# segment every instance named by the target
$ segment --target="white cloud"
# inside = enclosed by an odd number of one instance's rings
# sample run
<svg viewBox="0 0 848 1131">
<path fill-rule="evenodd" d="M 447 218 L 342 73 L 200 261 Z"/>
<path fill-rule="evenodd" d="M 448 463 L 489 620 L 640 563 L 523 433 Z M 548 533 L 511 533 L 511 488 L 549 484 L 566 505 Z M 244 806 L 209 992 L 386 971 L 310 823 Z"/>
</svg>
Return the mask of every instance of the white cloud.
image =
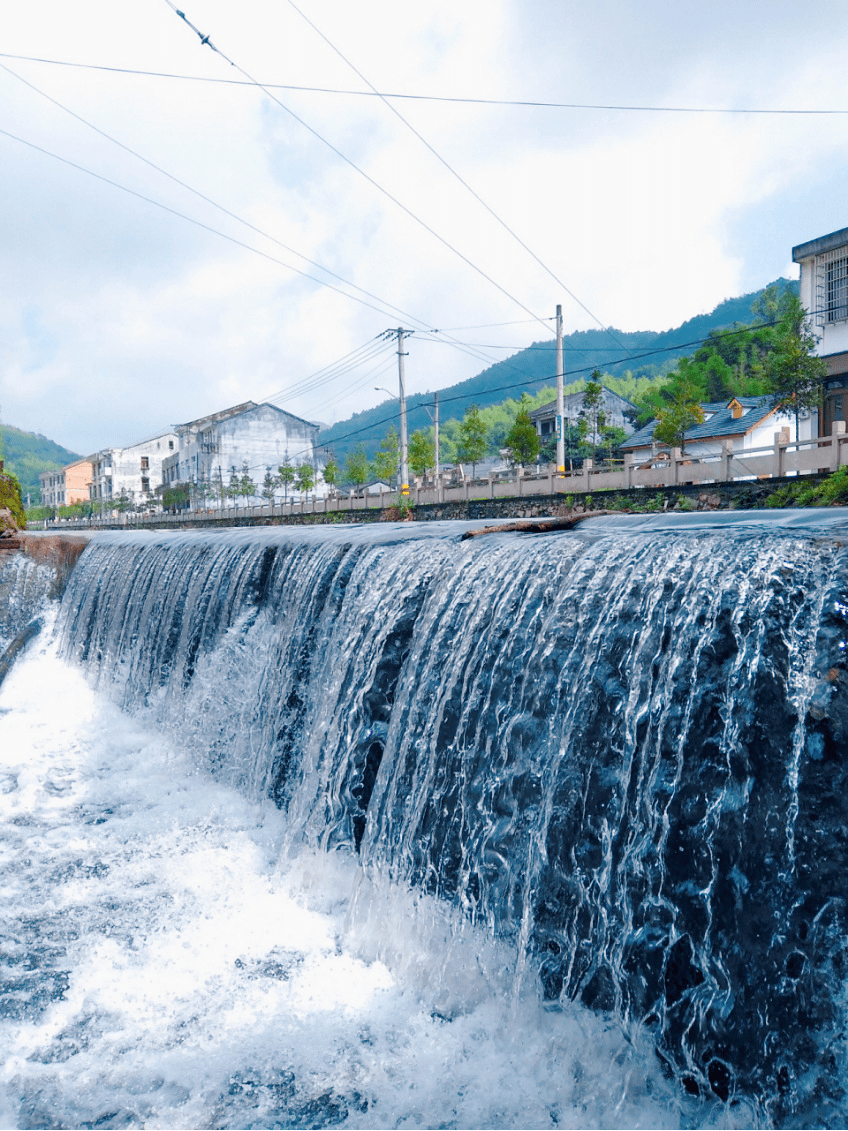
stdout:
<svg viewBox="0 0 848 1131">
<path fill-rule="evenodd" d="M 130 439 L 232 402 L 282 390 L 406 317 L 370 310 L 32 150 L 0 136 L 5 268 L 0 284 L 0 400 L 4 420 L 45 433 L 80 451 Z M 792 244 L 848 222 L 833 186 L 845 183 L 846 118 L 689 115 L 505 108 L 401 100 L 396 106 L 603 322 L 627 329 L 665 328 L 778 274 Z M 788 0 L 761 7 L 720 0 L 707 7 L 652 0 L 645 4 L 443 0 L 415 6 L 380 0 L 297 0 L 305 12 L 379 88 L 399 91 L 642 105 L 842 107 L 841 77 L 848 12 L 828 1 L 804 24 Z M 255 89 L 114 74 L 6 60 L 9 66 L 91 121 L 245 219 L 429 325 L 443 327 L 525 319 L 523 310 L 466 265 Z M 280 98 L 524 305 L 546 319 L 562 301 L 570 329 L 592 325 L 589 319 L 376 99 L 280 91 Z M 231 78 L 238 73 L 207 50 L 165 4 L 125 0 L 119 12 L 105 0 L 33 0 L 6 18 L 5 50 L 27 55 Z M 263 81 L 357 89 L 363 84 L 285 2 L 196 0 L 185 12 L 227 54 Z M 287 262 L 297 258 L 169 182 L 0 71 L 4 128 Z M 408 379 L 411 390 L 439 387 L 477 372 L 485 363 L 449 349 L 412 343 Z M 358 376 L 285 405 L 321 420 L 338 419 L 381 398 L 372 387 L 389 379 Z M 468 334 L 471 341 L 520 345 L 545 335 L 541 326 L 530 323 Z"/>
</svg>

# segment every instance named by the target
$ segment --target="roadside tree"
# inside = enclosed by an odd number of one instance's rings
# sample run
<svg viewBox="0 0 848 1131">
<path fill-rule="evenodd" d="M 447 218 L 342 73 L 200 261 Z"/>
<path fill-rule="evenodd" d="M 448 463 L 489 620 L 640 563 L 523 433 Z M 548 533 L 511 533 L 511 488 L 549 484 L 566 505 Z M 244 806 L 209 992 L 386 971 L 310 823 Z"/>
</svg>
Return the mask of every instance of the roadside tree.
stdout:
<svg viewBox="0 0 848 1131">
<path fill-rule="evenodd" d="M 795 417 L 797 439 L 800 413 L 819 408 L 823 381 L 827 373 L 827 363 L 815 354 L 816 339 L 810 325 L 807 313 L 797 296 L 787 292 L 780 302 L 780 319 L 775 336 L 775 347 L 766 360 L 766 381 L 773 405 L 779 409 L 793 409 Z"/>
<path fill-rule="evenodd" d="M 539 452 L 539 438 L 535 427 L 529 416 L 529 409 L 525 396 L 522 400 L 513 424 L 505 438 L 511 461 L 513 465 L 523 465 L 534 462 Z"/>
<path fill-rule="evenodd" d="M 488 449 L 487 436 L 487 429 L 478 406 L 472 404 L 466 411 L 460 426 L 460 435 L 458 449 L 458 457 L 460 461 L 472 463 L 472 475 L 476 478 L 476 463 L 483 459 Z"/>
<path fill-rule="evenodd" d="M 424 476 L 429 468 L 435 466 L 435 448 L 434 441 L 426 430 L 417 430 L 411 436 L 409 442 L 408 457 L 409 465 L 416 476 Z"/>
</svg>

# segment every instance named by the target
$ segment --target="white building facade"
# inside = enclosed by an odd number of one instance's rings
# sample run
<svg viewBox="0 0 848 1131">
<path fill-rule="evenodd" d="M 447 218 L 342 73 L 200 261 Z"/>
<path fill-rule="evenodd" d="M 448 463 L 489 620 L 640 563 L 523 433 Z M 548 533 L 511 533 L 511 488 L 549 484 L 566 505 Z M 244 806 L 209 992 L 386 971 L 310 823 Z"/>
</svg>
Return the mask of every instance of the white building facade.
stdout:
<svg viewBox="0 0 848 1131">
<path fill-rule="evenodd" d="M 177 434 L 173 431 L 167 431 L 146 440 L 123 448 L 114 447 L 101 450 L 91 457 L 92 465 L 92 478 L 90 488 L 90 498 L 105 509 L 119 505 L 142 505 L 152 501 L 163 480 L 163 461 L 176 450 Z"/>
<path fill-rule="evenodd" d="M 245 466 L 256 487 L 256 494 L 260 495 L 266 471 L 275 476 L 286 461 L 293 469 L 305 464 L 311 466 L 316 482 L 324 460 L 319 459 L 317 445 L 319 426 L 269 404 L 249 401 L 176 427 L 177 447 L 164 461 L 163 472 L 165 485 L 188 484 L 213 497 L 222 495 L 233 475 L 240 476 Z M 315 489 L 320 496 L 327 488 L 321 481 Z M 289 486 L 288 495 L 296 494 Z"/>
<path fill-rule="evenodd" d="M 800 265 L 800 298 L 809 315 L 818 339 L 817 354 L 825 359 L 828 369 L 824 390 L 821 435 L 830 435 L 835 421 L 848 421 L 848 227 L 796 246 L 792 252 L 793 261 Z"/>
</svg>

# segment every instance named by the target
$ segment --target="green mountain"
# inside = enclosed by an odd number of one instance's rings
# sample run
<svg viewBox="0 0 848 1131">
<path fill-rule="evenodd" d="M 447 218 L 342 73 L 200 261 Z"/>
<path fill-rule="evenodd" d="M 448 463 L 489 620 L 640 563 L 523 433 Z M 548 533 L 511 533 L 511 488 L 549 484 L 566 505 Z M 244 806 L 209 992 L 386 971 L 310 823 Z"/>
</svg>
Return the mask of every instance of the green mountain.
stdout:
<svg viewBox="0 0 848 1131">
<path fill-rule="evenodd" d="M 611 375 L 658 379 L 675 368 L 679 358 L 693 354 L 711 331 L 752 321 L 751 304 L 763 294 L 764 289 L 721 302 L 712 312 L 689 319 L 680 326 L 664 331 L 625 332 L 610 328 L 575 332 L 564 337 L 565 383 L 585 378 L 596 368 Z M 440 420 L 461 418 L 472 403 L 484 408 L 512 397 L 519 398 L 523 392 L 533 394 L 556 381 L 555 342 L 548 340 L 536 343 L 467 380 L 439 391 Z M 340 464 L 356 444 L 363 443 L 370 459 L 390 424 L 397 426 L 397 407 L 385 404 L 359 413 L 320 432 L 319 444 L 332 450 Z M 407 397 L 409 433 L 429 427 L 431 421 L 424 405 L 432 405 L 432 392 Z M 786 289 L 798 293 L 798 282 L 781 278 L 774 283 L 781 295 Z"/>
<path fill-rule="evenodd" d="M 80 458 L 78 454 L 70 451 L 39 434 L 26 432 L 8 425 L 0 425 L 0 456 L 5 462 L 5 470 L 15 475 L 20 483 L 24 502 L 29 493 L 33 504 L 40 501 L 39 474 L 45 471 L 57 469 Z"/>
</svg>

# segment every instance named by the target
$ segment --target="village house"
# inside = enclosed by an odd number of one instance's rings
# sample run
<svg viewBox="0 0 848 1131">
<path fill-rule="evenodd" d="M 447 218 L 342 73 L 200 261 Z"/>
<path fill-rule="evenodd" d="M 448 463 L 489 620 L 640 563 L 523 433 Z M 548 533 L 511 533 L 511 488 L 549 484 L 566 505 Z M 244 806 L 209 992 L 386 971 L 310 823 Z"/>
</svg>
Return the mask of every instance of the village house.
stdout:
<svg viewBox="0 0 848 1131">
<path fill-rule="evenodd" d="M 92 474 L 89 494 L 92 501 L 107 509 L 115 504 L 140 503 L 151 500 L 162 481 L 162 465 L 166 457 L 175 450 L 177 435 L 172 431 L 166 431 L 140 442 L 126 447 L 112 447 L 101 450 L 92 456 Z"/>
<path fill-rule="evenodd" d="M 178 447 L 163 463 L 164 484 L 206 485 L 212 494 L 222 494 L 233 474 L 240 475 L 245 464 L 259 494 L 267 470 L 274 476 L 286 461 L 294 468 L 304 464 L 312 466 L 315 476 L 322 465 L 316 446 L 320 427 L 270 404 L 248 401 L 175 427 Z M 327 489 L 322 481 L 316 488 L 319 495 Z M 288 486 L 287 495 L 297 494 Z"/>
<path fill-rule="evenodd" d="M 638 410 L 631 402 L 603 386 L 602 391 L 602 399 L 600 407 L 605 415 L 606 427 L 615 427 L 623 429 L 629 436 L 634 430 L 636 417 Z M 552 401 L 529 413 L 541 442 L 556 436 L 556 401 Z M 564 396 L 564 421 L 568 424 L 576 424 L 580 419 L 583 408 L 584 393 L 582 391 Z"/>
<path fill-rule="evenodd" d="M 39 475 L 41 498 L 41 505 L 51 507 L 66 506 L 85 501 L 89 499 L 89 488 L 93 473 L 92 459 L 90 457 L 73 462 L 58 470 L 47 471 Z"/>
<path fill-rule="evenodd" d="M 795 416 L 792 410 L 775 410 L 769 396 L 733 397 L 729 402 L 704 403 L 701 407 L 705 420 L 686 431 L 684 449 L 687 456 L 700 459 L 720 458 L 726 444 L 731 444 L 734 452 L 738 454 L 747 450 L 772 446 L 778 438 L 785 443 L 795 443 Z M 653 420 L 628 438 L 620 447 L 623 452 L 631 452 L 637 461 L 642 457 L 649 459 L 661 449 L 668 450 L 668 444 L 661 444 L 654 439 L 654 431 L 659 421 Z M 818 435 L 818 413 L 803 412 L 799 424 L 800 440 L 810 440 Z"/>
<path fill-rule="evenodd" d="M 824 387 L 821 435 L 831 435 L 834 422 L 848 420 L 848 307 L 848 227 L 793 247 L 792 260 L 800 265 L 800 299 L 811 317 L 818 341 L 816 353 L 826 360 L 828 372 Z"/>
</svg>

